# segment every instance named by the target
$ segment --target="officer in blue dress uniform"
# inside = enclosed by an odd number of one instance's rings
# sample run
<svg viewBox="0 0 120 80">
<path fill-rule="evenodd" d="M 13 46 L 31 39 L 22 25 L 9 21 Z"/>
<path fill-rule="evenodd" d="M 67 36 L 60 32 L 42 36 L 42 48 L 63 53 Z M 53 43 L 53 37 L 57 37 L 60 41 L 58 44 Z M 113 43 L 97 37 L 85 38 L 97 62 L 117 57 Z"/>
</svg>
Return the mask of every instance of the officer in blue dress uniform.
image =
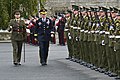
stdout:
<svg viewBox="0 0 120 80">
<path fill-rule="evenodd" d="M 36 35 L 39 43 L 39 49 L 40 63 L 43 65 L 41 66 L 47 65 L 47 60 L 49 48 L 49 43 L 51 35 L 51 33 L 52 27 L 53 29 L 51 18 L 50 20 L 47 16 L 46 18 L 47 10 L 46 9 L 42 9 L 41 11 L 40 9 L 41 18 L 39 18 L 36 22 L 35 36 L 34 34 L 35 37 Z"/>
</svg>

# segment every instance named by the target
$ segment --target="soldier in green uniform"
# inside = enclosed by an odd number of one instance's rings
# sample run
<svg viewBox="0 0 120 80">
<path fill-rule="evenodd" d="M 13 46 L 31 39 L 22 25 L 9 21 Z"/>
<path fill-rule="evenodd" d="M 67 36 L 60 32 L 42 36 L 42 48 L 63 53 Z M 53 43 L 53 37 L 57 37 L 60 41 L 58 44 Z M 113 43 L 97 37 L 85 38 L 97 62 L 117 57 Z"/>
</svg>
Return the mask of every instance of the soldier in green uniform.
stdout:
<svg viewBox="0 0 120 80">
<path fill-rule="evenodd" d="M 95 49 L 94 50 L 94 54 L 97 56 L 94 56 L 95 60 L 95 64 L 94 62 L 95 66 L 99 67 L 99 62 L 100 58 L 99 53 L 100 55 L 100 50 L 99 46 L 100 48 L 99 43 L 99 27 L 101 26 L 100 23 L 99 17 L 100 15 L 100 11 L 96 9 L 94 9 L 94 15 L 95 21 L 94 19 L 93 27 L 92 27 L 94 31 L 94 43 L 93 44 L 95 45 L 93 45 Z M 97 69 L 96 68 L 96 70 L 97 70 Z"/>
<path fill-rule="evenodd" d="M 25 40 L 26 40 L 26 26 L 24 21 L 22 19 L 21 21 L 20 15 L 21 17 L 20 13 L 22 13 L 18 10 L 17 9 L 14 13 L 14 17 L 16 18 L 10 20 L 9 26 L 8 30 L 12 32 L 11 36 L 11 40 L 13 49 L 13 61 L 14 65 L 21 65 L 20 61 L 21 63 L 21 57 L 22 45 Z"/>
<path fill-rule="evenodd" d="M 99 41 L 97 42 L 99 42 L 98 47 L 99 45 L 99 51 L 98 56 L 99 56 L 98 60 L 98 64 L 100 68 L 103 68 L 104 67 L 105 55 L 104 57 L 105 53 L 105 46 L 104 41 L 105 27 L 106 27 L 105 22 L 106 18 L 105 17 L 105 12 L 102 8 L 99 13 L 100 13 L 99 19 L 100 21 L 99 25 L 100 25 L 97 30 L 99 30 L 99 38 L 98 36 Z M 101 69 L 100 72 L 103 72 Z"/>
<path fill-rule="evenodd" d="M 116 69 L 116 73 L 120 76 L 120 12 L 117 16 L 117 19 L 115 23 L 116 24 L 115 37 L 115 47 L 116 53 L 115 51 L 116 55 L 116 63 L 117 61 Z M 120 79 L 120 77 L 117 77 L 118 78 Z"/>
<path fill-rule="evenodd" d="M 112 64 L 115 63 L 113 64 L 117 63 L 115 61 L 115 57 L 114 53 L 115 55 L 114 46 L 114 37 L 115 27 L 115 23 L 114 25 L 116 15 L 114 14 L 117 13 L 113 10 L 109 10 L 111 11 L 110 14 L 110 18 L 109 16 L 110 22 L 109 29 L 108 30 L 109 34 L 107 34 L 108 38 L 108 40 L 106 39 L 108 42 L 107 46 L 106 47 L 106 53 L 108 65 L 108 71 L 116 72 L 114 71 L 115 69 L 115 65 Z M 109 76 L 111 75 L 112 77 L 112 73 L 110 73 Z M 111 60 L 111 58 L 112 58 L 112 59 Z"/>
<path fill-rule="evenodd" d="M 74 58 L 78 59 L 79 52 L 78 47 L 79 47 L 78 44 L 78 22 L 79 16 L 78 11 L 78 7 L 77 7 L 74 12 L 75 18 L 74 16 L 73 27 L 73 41 L 74 45 L 72 46 L 74 46 L 73 50 L 74 48 L 73 52 Z"/>
<path fill-rule="evenodd" d="M 70 30 L 71 32 L 70 27 L 71 19 L 72 11 L 71 10 L 67 10 L 66 18 L 67 22 L 66 28 L 65 31 L 67 41 L 67 45 L 69 53 L 69 55 L 67 59 L 71 59 L 72 57 L 73 52 L 71 48 L 71 34 Z"/>
<path fill-rule="evenodd" d="M 76 61 L 75 59 L 76 58 L 78 57 L 76 57 L 78 52 L 76 51 L 78 51 L 77 48 L 77 43 L 76 45 L 77 41 L 76 43 L 77 32 L 78 20 L 77 22 L 78 18 L 78 6 L 74 5 L 72 5 L 73 12 L 71 20 L 70 32 L 71 38 L 71 44 L 74 46 L 71 47 L 72 51 L 72 58 L 74 58 L 73 60 Z"/>
<path fill-rule="evenodd" d="M 96 24 L 95 21 L 95 17 L 94 13 L 97 13 L 97 11 L 95 10 L 96 9 L 91 7 L 90 17 L 91 15 L 90 19 L 90 23 L 89 21 L 90 25 L 89 27 L 90 27 L 89 31 L 89 35 L 88 39 L 90 42 L 89 49 L 90 47 L 89 51 L 90 49 L 89 53 L 90 51 L 90 61 L 92 65 L 93 63 L 93 66 L 91 66 L 91 69 L 95 69 L 96 64 L 94 63 L 98 62 L 96 60 L 98 59 L 96 53 L 97 53 L 96 49 L 97 51 L 96 47 L 95 43 L 96 44 L 94 40 L 95 40 L 95 35 L 94 37 Z M 89 42 L 88 41 L 88 43 L 89 43 Z"/>
</svg>

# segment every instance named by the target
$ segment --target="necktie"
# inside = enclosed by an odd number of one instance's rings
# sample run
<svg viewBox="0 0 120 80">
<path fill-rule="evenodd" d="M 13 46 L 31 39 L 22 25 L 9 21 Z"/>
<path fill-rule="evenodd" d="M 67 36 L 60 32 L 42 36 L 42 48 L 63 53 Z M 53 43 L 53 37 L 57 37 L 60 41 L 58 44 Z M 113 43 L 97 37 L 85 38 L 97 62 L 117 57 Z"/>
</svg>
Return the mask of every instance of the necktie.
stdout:
<svg viewBox="0 0 120 80">
<path fill-rule="evenodd" d="M 43 22 L 45 22 L 45 18 L 43 18 Z"/>
</svg>

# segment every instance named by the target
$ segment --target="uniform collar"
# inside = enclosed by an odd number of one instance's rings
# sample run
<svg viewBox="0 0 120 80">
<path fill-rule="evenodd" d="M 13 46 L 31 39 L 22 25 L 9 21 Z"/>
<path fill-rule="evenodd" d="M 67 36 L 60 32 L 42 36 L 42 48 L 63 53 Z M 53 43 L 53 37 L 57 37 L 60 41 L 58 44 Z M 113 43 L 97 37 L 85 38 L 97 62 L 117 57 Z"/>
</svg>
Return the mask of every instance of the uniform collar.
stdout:
<svg viewBox="0 0 120 80">
<path fill-rule="evenodd" d="M 19 19 L 15 18 L 15 22 L 16 21 L 20 20 L 20 17 Z"/>
<path fill-rule="evenodd" d="M 46 21 L 46 17 L 41 19 L 43 20 L 41 21 L 45 22 Z"/>
</svg>

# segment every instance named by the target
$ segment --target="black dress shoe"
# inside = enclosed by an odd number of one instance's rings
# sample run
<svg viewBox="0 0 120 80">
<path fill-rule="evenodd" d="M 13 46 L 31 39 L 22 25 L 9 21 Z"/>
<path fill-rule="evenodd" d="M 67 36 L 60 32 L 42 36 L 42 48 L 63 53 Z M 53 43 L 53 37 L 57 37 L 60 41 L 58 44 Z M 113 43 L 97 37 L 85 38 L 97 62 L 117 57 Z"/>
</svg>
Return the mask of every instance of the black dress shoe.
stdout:
<svg viewBox="0 0 120 80">
<path fill-rule="evenodd" d="M 104 73 L 105 71 L 105 69 L 100 69 L 99 71 L 100 73 Z"/>
<path fill-rule="evenodd" d="M 115 77 L 119 76 L 115 73 L 111 73 L 107 75 L 110 77 Z"/>
<path fill-rule="evenodd" d="M 81 61 L 82 60 L 77 60 L 76 63 L 80 63 Z"/>
<path fill-rule="evenodd" d="M 47 65 L 47 63 L 44 64 Z"/>
<path fill-rule="evenodd" d="M 19 65 L 21 65 L 19 61 L 18 64 Z"/>
<path fill-rule="evenodd" d="M 48 65 L 44 62 L 40 64 L 42 64 L 42 66 Z"/>
<path fill-rule="evenodd" d="M 97 69 L 96 67 L 95 71 L 99 71 L 98 67 Z"/>
<path fill-rule="evenodd" d="M 91 69 L 91 70 L 95 70 L 97 67 L 96 66 L 92 66 Z"/>
<path fill-rule="evenodd" d="M 93 65 L 89 63 L 87 63 L 87 68 L 91 68 Z"/>
<path fill-rule="evenodd" d="M 83 65 L 83 66 L 87 67 L 87 63 L 88 64 L 86 61 Z"/>
<path fill-rule="evenodd" d="M 75 58 L 71 58 L 70 61 L 73 61 L 74 59 Z"/>
<path fill-rule="evenodd" d="M 75 58 L 74 57 L 73 62 L 77 62 L 78 59 Z"/>
<path fill-rule="evenodd" d="M 42 66 L 48 65 L 46 64 L 42 64 Z"/>
<path fill-rule="evenodd" d="M 80 65 L 84 65 L 85 63 L 83 60 L 80 64 Z"/>
<path fill-rule="evenodd" d="M 68 57 L 67 59 L 66 57 L 67 60 L 72 59 Z"/>
<path fill-rule="evenodd" d="M 111 71 L 106 71 L 105 74 L 108 75 L 112 73 Z"/>
<path fill-rule="evenodd" d="M 120 76 L 118 76 L 114 78 L 117 80 L 120 80 Z"/>
<path fill-rule="evenodd" d="M 18 63 L 14 63 L 14 65 L 18 65 Z"/>
</svg>

